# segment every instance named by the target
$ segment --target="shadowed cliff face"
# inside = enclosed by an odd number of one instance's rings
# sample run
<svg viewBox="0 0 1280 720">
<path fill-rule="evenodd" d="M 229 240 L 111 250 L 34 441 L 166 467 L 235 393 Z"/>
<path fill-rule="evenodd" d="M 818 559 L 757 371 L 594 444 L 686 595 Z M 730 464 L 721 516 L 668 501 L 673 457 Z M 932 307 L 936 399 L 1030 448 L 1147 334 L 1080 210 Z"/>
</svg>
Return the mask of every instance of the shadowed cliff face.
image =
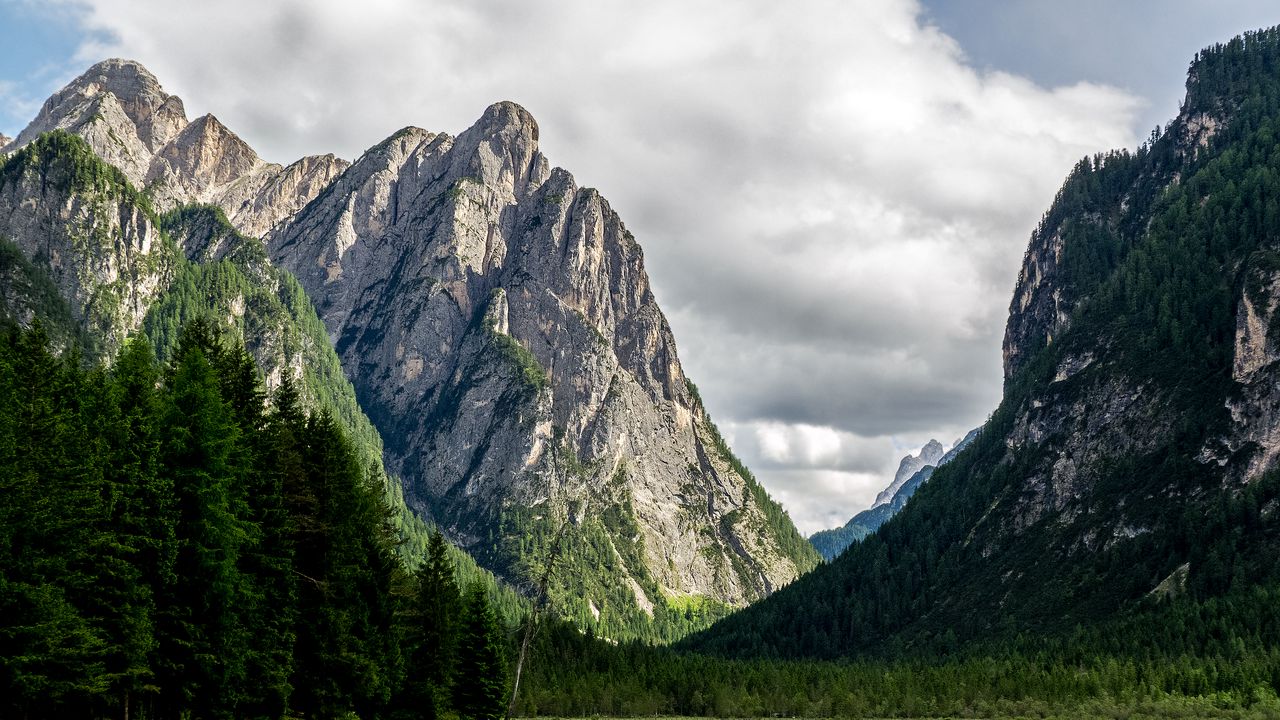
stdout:
<svg viewBox="0 0 1280 720">
<path fill-rule="evenodd" d="M 639 245 L 597 190 L 579 187 L 569 172 L 551 168 L 537 147 L 538 126 L 522 107 L 499 102 L 457 138 L 408 127 L 367 152 L 318 199 L 268 238 L 273 258 L 296 273 L 310 293 L 361 396 L 383 433 L 392 470 L 404 476 L 409 500 L 483 557 L 496 527 L 512 514 L 578 527 L 602 513 L 620 512 L 633 518 L 639 538 L 608 533 L 612 545 L 643 543 L 630 565 L 620 550 L 620 571 L 641 607 L 662 599 L 651 595 L 700 595 L 740 605 L 788 582 L 813 561 L 810 552 L 785 551 L 749 483 L 716 446 L 708 419 L 683 375 L 670 330 L 651 293 Z M 501 571 L 520 574 L 501 560 L 518 537 L 501 535 L 491 555 Z"/>
</svg>

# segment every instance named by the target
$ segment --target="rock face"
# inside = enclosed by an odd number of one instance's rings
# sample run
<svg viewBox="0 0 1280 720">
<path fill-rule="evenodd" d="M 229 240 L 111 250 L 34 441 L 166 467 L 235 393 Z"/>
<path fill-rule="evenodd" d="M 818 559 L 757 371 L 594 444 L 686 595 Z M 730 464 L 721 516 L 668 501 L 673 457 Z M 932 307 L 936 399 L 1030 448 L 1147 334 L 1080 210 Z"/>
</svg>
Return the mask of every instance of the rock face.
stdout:
<svg viewBox="0 0 1280 720">
<path fill-rule="evenodd" d="M 457 138 L 408 127 L 366 152 L 316 201 L 268 236 L 271 256 L 298 276 L 320 312 L 349 375 L 385 439 L 389 469 L 404 478 L 409 502 L 509 579 L 524 579 L 514 547 L 531 536 L 587 531 L 596 518 L 618 514 L 629 531 L 605 527 L 606 555 L 620 560 L 615 584 L 631 587 L 637 608 L 692 594 L 737 606 L 766 595 L 807 569 L 815 558 L 783 514 L 728 453 L 681 369 L 670 329 L 650 290 L 640 247 L 602 195 L 549 163 L 538 149 L 538 125 L 522 107 L 499 102 Z M 578 567 L 571 571 L 590 576 L 601 568 Z M 492 542 L 495 528 L 512 528 Z"/>
<path fill-rule="evenodd" d="M 0 168 L 0 237 L 13 245 L 30 269 L 47 281 L 50 292 L 23 293 L 8 284 L 6 304 L 15 309 L 18 322 L 28 323 L 36 317 L 46 317 L 54 300 L 64 303 L 72 318 L 105 356 L 113 354 L 127 335 L 138 329 L 154 301 L 167 289 L 180 260 L 173 246 L 167 243 L 121 172 L 102 163 L 82 140 L 65 134 L 54 134 L 40 139 L 6 160 Z"/>
<path fill-rule="evenodd" d="M 944 454 L 944 448 L 937 440 L 931 439 L 922 449 L 919 454 L 906 456 L 901 460 L 893 481 L 887 488 L 878 494 L 872 508 L 888 504 L 908 480 L 926 466 L 936 466 Z"/>
<path fill-rule="evenodd" d="M 906 503 L 921 485 L 928 481 L 936 468 L 946 465 L 974 441 L 982 429 L 978 427 L 953 444 L 952 449 L 944 453 L 941 444 L 932 439 L 917 456 L 909 455 L 903 458 L 893 481 L 887 489 L 878 494 L 876 502 L 872 507 L 857 514 L 841 527 L 820 531 L 809 538 L 810 542 L 823 558 L 829 562 L 842 553 L 852 544 L 862 540 L 876 530 L 905 507 Z"/>
<path fill-rule="evenodd" d="M 264 161 L 245 143 L 210 114 L 189 123 L 181 99 L 165 92 L 153 74 L 133 61 L 114 59 L 98 63 L 46 101 L 38 115 L 8 147 L 9 152 L 25 146 L 47 131 L 64 130 L 83 137 L 101 158 L 121 170 L 134 186 L 145 189 L 158 210 L 165 211 L 179 204 L 204 203 L 220 206 L 239 231 L 257 238 L 302 207 L 348 166 L 346 162 L 331 155 L 307 157 L 286 167 Z"/>
<path fill-rule="evenodd" d="M 557 562 L 551 594 L 564 616 L 589 617 L 599 630 L 621 637 L 652 620 L 659 640 L 676 626 L 687 628 L 690 611 L 714 614 L 769 594 L 815 564 L 818 558 L 782 511 L 728 450 L 681 368 L 670 329 L 650 290 L 641 248 L 603 197 L 542 157 L 535 120 L 515 103 L 498 103 L 458 137 L 408 127 L 367 151 L 353 166 L 330 155 L 305 158 L 286 167 L 270 164 L 211 114 L 189 122 L 182 103 L 136 62 L 108 59 L 51 97 L 8 149 L 30 148 L 54 129 L 75 134 L 161 212 L 196 203 L 218 207 L 237 231 L 266 238 L 272 265 L 253 258 L 253 243 L 218 227 L 219 218 L 204 211 L 166 216 L 178 256 L 169 264 L 130 260 L 138 269 L 102 268 L 90 285 L 51 268 L 60 292 L 99 336 L 121 339 L 151 313 L 151 334 L 171 332 L 183 306 L 155 299 L 167 284 L 198 299 L 209 282 L 222 289 L 209 309 L 234 326 L 249 326 L 246 305 L 266 303 L 279 333 L 254 351 L 271 374 L 297 369 L 298 351 L 288 351 L 288 329 L 303 321 L 277 266 L 293 271 L 309 295 L 359 399 L 385 439 L 387 470 L 403 479 L 405 499 L 483 561 L 517 584 L 531 581 L 540 562 Z M 112 249 L 111 258 L 144 257 L 155 227 L 117 212 L 101 234 L 138 250 Z M 62 214 L 44 221 L 13 200 L 10 223 L 76 225 L 77 201 L 69 194 L 40 203 L 39 212 Z M 86 296 L 123 278 L 119 291 L 136 294 L 136 301 L 98 304 L 115 308 L 111 318 L 94 319 Z M 230 258 L 238 274 L 223 280 L 197 266 Z M 228 295 L 222 290 L 256 278 L 266 286 Z M 25 226 L 14 237 L 39 238 L 41 234 Z M 175 280 L 171 264 L 190 259 Z M 20 249 L 39 262 L 39 247 Z M 31 198 L 31 186 L 13 196 Z"/>
<path fill-rule="evenodd" d="M 1240 477 L 1246 482 L 1254 480 L 1267 470 L 1276 467 L 1280 454 L 1280 360 L 1280 296 L 1280 272 L 1274 262 L 1280 256 L 1280 248 L 1270 248 L 1259 253 L 1258 260 L 1250 270 L 1240 294 L 1237 311 L 1232 370 L 1232 378 L 1238 385 L 1239 393 L 1228 399 L 1227 406 L 1231 414 L 1233 434 L 1228 447 L 1231 451 L 1256 447 Z"/>
</svg>

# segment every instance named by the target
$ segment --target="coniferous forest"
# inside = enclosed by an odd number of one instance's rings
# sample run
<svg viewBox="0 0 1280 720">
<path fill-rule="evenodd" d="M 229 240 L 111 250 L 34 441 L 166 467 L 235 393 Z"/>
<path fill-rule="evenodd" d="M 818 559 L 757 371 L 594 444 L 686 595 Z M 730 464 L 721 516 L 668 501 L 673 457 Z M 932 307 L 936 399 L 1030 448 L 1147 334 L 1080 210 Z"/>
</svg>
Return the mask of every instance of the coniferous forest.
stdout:
<svg viewBox="0 0 1280 720">
<path fill-rule="evenodd" d="M 342 717 L 432 717 L 447 710 L 468 717 L 495 717 L 506 709 L 505 634 L 483 584 L 459 590 L 448 548 L 438 533 L 432 536 L 425 561 L 412 572 L 402 564 L 377 468 L 362 467 L 348 439 L 332 416 L 303 412 L 295 386 L 287 379 L 268 402 L 254 363 L 243 348 L 225 341 L 205 322 L 186 326 L 170 363 L 160 367 L 146 341 L 130 341 L 109 369 L 84 367 L 75 353 L 52 354 L 42 328 L 8 333 L 0 343 L 0 513 L 0 697 L 5 717 Z M 452 683 L 456 675 L 485 681 Z"/>
<path fill-rule="evenodd" d="M 419 567 L 406 568 L 376 468 L 363 468 L 344 433 L 329 415 L 305 413 L 289 380 L 268 399 L 248 353 L 199 320 L 186 326 L 170 362 L 159 366 L 147 342 L 130 341 L 109 369 L 86 367 L 75 353 L 54 354 L 42 329 L 10 330 L 0 342 L 0 474 L 4 484 L 0 659 L 5 717 L 229 717 L 494 718 L 507 714 L 514 664 L 524 627 L 496 615 L 485 584 L 460 588 L 447 543 L 434 532 Z M 923 652 L 900 648 L 841 662 L 725 658 L 636 643 L 614 645 L 559 621 L 537 626 L 514 711 L 519 715 L 911 716 L 1141 713 L 1251 717 L 1280 712 L 1280 625 L 1275 619 L 1276 591 L 1259 587 L 1217 599 L 1156 604 L 1105 625 L 1051 637 L 1007 639 L 960 648 L 952 640 Z M 1270 481 L 1223 515 L 1254 525 L 1276 482 Z"/>
</svg>

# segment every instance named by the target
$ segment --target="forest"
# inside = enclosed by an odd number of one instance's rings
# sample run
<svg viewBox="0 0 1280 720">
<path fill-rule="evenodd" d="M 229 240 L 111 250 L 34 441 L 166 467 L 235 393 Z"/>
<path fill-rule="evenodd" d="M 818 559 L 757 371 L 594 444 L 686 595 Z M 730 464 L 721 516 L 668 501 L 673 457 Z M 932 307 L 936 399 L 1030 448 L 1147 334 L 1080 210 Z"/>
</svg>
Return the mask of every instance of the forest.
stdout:
<svg viewBox="0 0 1280 720">
<path fill-rule="evenodd" d="M 169 362 L 161 367 L 145 340 L 130 341 L 109 369 L 84 365 L 74 351 L 55 356 L 41 327 L 7 333 L 0 345 L 0 549 L 0 714 L 12 717 L 342 717 L 434 717 L 439 710 L 467 717 L 495 717 L 506 709 L 505 633 L 483 583 L 459 589 L 451 555 L 438 532 L 432 536 L 425 561 L 412 570 L 404 566 L 378 469 L 364 466 L 337 422 L 326 413 L 304 413 L 295 385 L 287 378 L 268 402 L 256 367 L 243 347 L 226 341 L 206 322 L 188 323 Z M 448 684 L 455 673 L 472 681 Z"/>
<path fill-rule="evenodd" d="M 54 353 L 42 328 L 8 330 L 0 341 L 0 490 L 8 500 L 0 510 L 0 677 L 5 717 L 230 718 L 234 717 L 493 718 L 516 715 L 899 716 L 1003 716 L 1115 710 L 1247 718 L 1280 711 L 1280 627 L 1273 614 L 1280 591 L 1255 588 L 1207 602 L 1164 602 L 1105 626 L 1078 628 L 1055 639 L 1023 638 L 961 647 L 944 637 L 942 652 L 894 652 L 833 662 L 732 658 L 640 643 L 611 644 L 560 620 L 534 624 L 518 698 L 510 709 L 514 667 L 531 618 L 498 614 L 483 582 L 460 588 L 451 552 L 438 532 L 431 534 L 423 562 L 409 568 L 377 468 L 363 466 L 344 432 L 327 413 L 305 413 L 289 379 L 269 398 L 246 350 L 199 319 L 185 326 L 170 361 L 161 365 L 144 339 L 129 342 L 109 369 L 86 363 L 74 352 Z M 1270 480 L 1229 512 L 1232 521 L 1252 523 L 1280 483 Z"/>
</svg>

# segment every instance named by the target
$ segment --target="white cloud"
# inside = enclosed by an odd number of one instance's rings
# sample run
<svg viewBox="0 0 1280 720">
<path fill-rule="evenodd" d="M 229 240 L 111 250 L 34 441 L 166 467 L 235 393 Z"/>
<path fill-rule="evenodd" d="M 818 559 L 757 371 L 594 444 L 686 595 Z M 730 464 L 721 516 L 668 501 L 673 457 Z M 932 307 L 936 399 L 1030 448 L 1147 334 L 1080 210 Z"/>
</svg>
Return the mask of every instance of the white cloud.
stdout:
<svg viewBox="0 0 1280 720">
<path fill-rule="evenodd" d="M 196 112 L 212 111 L 273 161 L 332 150 L 350 158 L 405 124 L 459 133 L 492 101 L 512 98 L 539 118 L 544 152 L 586 184 L 600 188 L 644 245 L 657 294 L 672 320 L 686 368 L 723 424 L 754 430 L 734 433 L 739 452 L 807 530 L 843 521 L 870 501 L 898 463 L 892 440 L 917 445 L 933 435 L 947 443 L 991 412 L 1000 393 L 999 345 L 1005 313 L 1027 236 L 1071 165 L 1082 155 L 1136 142 L 1132 126 L 1139 101 L 1115 89 L 1088 83 L 1045 89 L 1012 74 L 973 70 L 954 41 L 924 23 L 912 0 L 715 0 L 708 2 L 592 0 L 531 3 L 506 0 L 445 4 L 406 0 L 324 3 L 308 0 L 197 2 L 87 0 L 84 25 L 113 40 L 85 45 L 85 64 L 109 55 L 131 56 L 147 65 Z"/>
</svg>

